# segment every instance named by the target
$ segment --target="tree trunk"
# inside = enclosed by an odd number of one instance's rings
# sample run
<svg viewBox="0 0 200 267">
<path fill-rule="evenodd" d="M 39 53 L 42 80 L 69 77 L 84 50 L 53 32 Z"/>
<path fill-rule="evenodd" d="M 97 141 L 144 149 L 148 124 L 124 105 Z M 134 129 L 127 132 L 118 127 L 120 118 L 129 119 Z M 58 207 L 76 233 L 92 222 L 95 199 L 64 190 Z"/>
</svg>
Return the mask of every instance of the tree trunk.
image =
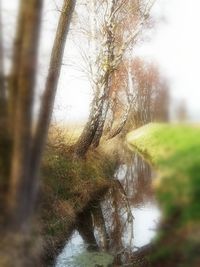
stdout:
<svg viewBox="0 0 200 267">
<path fill-rule="evenodd" d="M 0 118 L 1 120 L 5 113 L 6 102 L 5 104 L 6 100 L 5 83 L 4 63 L 4 59 L 3 42 L 2 23 L 2 18 L 1 1 L 0 3 Z M 1 123 L 0 125 L 1 127 Z"/>
<path fill-rule="evenodd" d="M 118 128 L 111 132 L 109 135 L 108 139 L 111 139 L 117 136 L 122 131 L 125 126 L 129 116 L 131 108 L 129 107 L 131 106 L 127 107 L 126 111 L 123 116 L 119 124 Z"/>
<path fill-rule="evenodd" d="M 32 111 L 37 62 L 38 47 L 41 19 L 41 15 L 43 0 L 21 0 L 21 7 L 20 16 L 23 17 L 23 32 L 21 36 L 21 43 L 20 56 L 18 64 L 18 70 L 19 68 L 16 87 L 17 85 L 18 96 L 16 100 L 16 111 L 13 139 L 13 151 L 11 169 L 11 175 L 10 186 L 8 196 L 8 203 L 12 224 L 13 227 L 19 231 L 27 228 L 29 219 L 30 203 L 26 193 L 28 191 L 30 184 L 30 169 L 32 132 Z M 21 22 L 22 18 L 19 18 L 19 22 Z"/>
<path fill-rule="evenodd" d="M 114 47 L 114 36 L 113 27 L 114 23 L 113 22 L 115 18 L 114 10 L 116 3 L 114 0 L 111 0 L 109 7 L 110 8 L 109 15 L 109 19 L 105 23 L 104 29 L 105 33 L 104 40 L 102 47 L 102 54 L 100 58 L 99 71 L 99 75 L 95 83 L 96 88 L 96 94 L 92 103 L 92 107 L 90 113 L 88 121 L 76 145 L 75 150 L 75 157 L 82 158 L 84 157 L 93 142 L 97 131 L 98 131 L 94 145 L 98 145 L 103 131 L 103 128 L 108 108 L 107 103 L 109 96 L 110 83 L 111 75 L 113 71 Z"/>
<path fill-rule="evenodd" d="M 3 41 L 2 22 L 2 17 L 1 0 L 0 2 L 0 143 L 1 141 L 1 140 L 4 136 L 6 125 L 6 94 L 5 81 L 4 62 L 4 54 Z"/>
<path fill-rule="evenodd" d="M 10 145 L 8 133 L 7 122 L 7 109 L 6 88 L 5 80 L 4 63 L 4 57 L 3 38 L 3 34 L 2 29 L 3 31 L 2 22 L 2 15 L 1 0 L 0 3 L 0 193 L 1 191 L 0 198 L 0 207 L 1 213 L 5 214 L 5 199 L 8 181 L 9 163 Z"/>
<path fill-rule="evenodd" d="M 0 229 L 2 236 L 2 245 L 0 249 L 0 265 L 4 267 L 10 267 L 41 266 L 38 260 L 40 258 L 35 250 L 35 244 L 30 230 L 32 214 L 37 193 L 38 177 L 38 173 L 46 139 L 59 77 L 66 39 L 73 9 L 75 4 L 74 0 L 65 0 L 63 6 L 60 18 L 51 58 L 50 65 L 37 126 L 34 137 L 32 133 L 33 119 L 33 111 L 32 113 L 35 83 L 38 52 L 39 36 L 41 21 L 41 15 L 43 0 L 21 0 L 18 21 L 11 72 L 9 87 L 9 103 L 10 111 L 9 115 L 13 147 L 11 162 L 11 174 L 9 188 L 7 195 L 8 217 L 7 215 L 8 227 L 5 232 L 2 232 L 5 228 Z"/>
<path fill-rule="evenodd" d="M 120 121 L 118 128 L 113 131 L 110 132 L 108 139 L 111 139 L 115 137 L 119 134 L 121 133 L 121 132 L 124 128 L 126 124 L 130 114 L 132 107 L 133 109 L 134 102 L 133 104 L 134 98 L 134 91 L 133 78 L 131 70 L 131 63 L 129 60 L 128 71 L 127 70 L 128 78 L 128 85 L 126 89 L 127 101 L 127 105 L 126 110 Z"/>
<path fill-rule="evenodd" d="M 82 133 L 76 144 L 75 151 L 75 157 L 79 158 L 83 158 L 87 152 L 94 138 L 94 137 L 99 125 L 99 121 L 101 117 L 103 106 L 103 97 L 99 102 L 99 98 L 96 96 L 93 101 L 92 104 L 92 106 L 89 118 L 87 124 L 86 124 Z"/>
<path fill-rule="evenodd" d="M 18 85 L 19 85 L 18 81 L 21 61 L 22 58 L 20 54 L 22 50 L 24 33 L 26 21 L 25 19 L 26 7 L 26 3 L 22 1 L 20 1 L 19 14 L 18 13 L 17 27 L 16 34 L 13 46 L 12 62 L 11 69 L 8 79 L 8 108 L 9 122 L 8 120 L 10 136 L 11 135 L 12 135 L 14 131 L 15 119 L 17 107 L 18 89 Z"/>
<path fill-rule="evenodd" d="M 109 107 L 109 100 L 108 96 L 107 96 L 105 101 L 104 101 L 101 117 L 99 120 L 99 124 L 94 137 L 92 142 L 92 146 L 93 148 L 97 148 L 99 146 L 100 140 L 102 136 L 104 129 L 105 122 L 106 120 L 107 114 Z"/>
<path fill-rule="evenodd" d="M 33 140 L 31 160 L 30 178 L 29 185 L 28 189 L 26 193 L 29 200 L 30 209 L 32 210 L 34 205 L 37 193 L 38 183 L 38 173 L 40 168 L 42 153 L 44 149 L 47 137 L 49 126 L 51 120 L 54 103 L 56 93 L 61 70 L 62 62 L 65 46 L 70 24 L 76 1 L 74 0 L 64 0 L 64 1 L 59 21 L 56 34 L 52 51 L 49 69 L 44 92 L 43 96 L 38 120 L 35 133 Z"/>
</svg>

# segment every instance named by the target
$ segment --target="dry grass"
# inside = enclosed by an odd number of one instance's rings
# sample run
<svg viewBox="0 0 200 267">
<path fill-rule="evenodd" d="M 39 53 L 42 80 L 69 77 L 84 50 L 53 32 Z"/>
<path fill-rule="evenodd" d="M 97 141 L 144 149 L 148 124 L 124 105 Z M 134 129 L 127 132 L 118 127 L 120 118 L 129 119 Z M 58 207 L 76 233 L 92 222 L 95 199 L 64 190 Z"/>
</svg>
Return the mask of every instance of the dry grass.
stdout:
<svg viewBox="0 0 200 267">
<path fill-rule="evenodd" d="M 79 134 L 81 128 L 75 130 L 73 129 L 63 129 L 60 127 L 52 127 L 50 134 L 49 141 L 44 158 L 42 172 L 42 185 L 40 215 L 39 218 L 42 229 L 42 234 L 45 241 L 45 256 L 44 261 L 47 262 L 48 260 L 52 261 L 64 244 L 71 231 L 76 220 L 77 214 L 80 213 L 95 197 L 95 199 L 108 189 L 112 184 L 112 177 L 114 173 L 118 159 L 117 152 L 114 153 L 117 141 L 105 143 L 97 150 L 89 152 L 85 160 L 74 160 L 71 149 L 71 147 Z M 71 139 L 67 138 L 71 135 Z"/>
<path fill-rule="evenodd" d="M 49 132 L 49 139 L 53 141 L 54 142 L 60 142 L 61 138 L 64 140 L 65 144 L 69 146 L 75 144 L 83 129 L 84 125 L 80 124 L 70 124 L 66 126 L 64 125 L 55 124 L 51 125 Z"/>
</svg>

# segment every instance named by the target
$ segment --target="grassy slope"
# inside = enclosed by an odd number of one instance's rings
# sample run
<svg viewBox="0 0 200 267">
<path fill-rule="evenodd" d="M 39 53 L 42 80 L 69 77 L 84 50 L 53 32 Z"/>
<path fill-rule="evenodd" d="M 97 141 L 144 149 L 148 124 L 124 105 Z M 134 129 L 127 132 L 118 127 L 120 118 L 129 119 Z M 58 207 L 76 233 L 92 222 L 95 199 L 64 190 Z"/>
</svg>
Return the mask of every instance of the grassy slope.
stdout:
<svg viewBox="0 0 200 267">
<path fill-rule="evenodd" d="M 194 126 L 180 125 L 154 124 L 150 124 L 128 134 L 127 139 L 128 144 L 133 147 L 146 157 L 155 167 L 158 172 L 158 177 L 154 183 L 158 199 L 164 213 L 164 219 L 170 221 L 170 225 L 175 221 L 174 229 L 172 230 L 171 235 L 179 234 L 180 238 L 183 242 L 184 255 L 186 255 L 186 246 L 190 246 L 200 240 L 200 233 L 198 225 L 200 221 L 200 128 Z M 169 244 L 169 254 L 172 248 L 171 244 L 171 240 L 168 240 Z M 190 266 L 197 266 L 194 263 L 194 265 L 190 262 Z M 191 254 L 187 260 L 191 261 Z M 197 260 L 199 264 L 199 259 L 197 256 Z M 176 246 L 182 247 L 175 243 Z M 170 218 L 175 218 L 171 220 Z M 192 246 L 193 248 L 197 246 Z"/>
<path fill-rule="evenodd" d="M 77 214 L 83 211 L 94 198 L 97 198 L 108 189 L 112 182 L 111 177 L 113 176 L 117 160 L 117 155 L 114 155 L 111 145 L 109 149 L 105 151 L 104 147 L 97 150 L 89 152 L 86 159 L 82 160 L 73 159 L 73 154 L 70 148 L 70 144 L 65 142 L 66 137 L 62 130 L 51 138 L 47 147 L 43 163 L 42 174 L 42 185 L 40 213 L 40 224 L 42 228 L 42 235 L 44 239 L 44 247 L 45 253 L 44 258 L 44 262 L 49 263 L 54 259 L 58 252 L 62 248 L 74 225 L 76 220 Z"/>
</svg>

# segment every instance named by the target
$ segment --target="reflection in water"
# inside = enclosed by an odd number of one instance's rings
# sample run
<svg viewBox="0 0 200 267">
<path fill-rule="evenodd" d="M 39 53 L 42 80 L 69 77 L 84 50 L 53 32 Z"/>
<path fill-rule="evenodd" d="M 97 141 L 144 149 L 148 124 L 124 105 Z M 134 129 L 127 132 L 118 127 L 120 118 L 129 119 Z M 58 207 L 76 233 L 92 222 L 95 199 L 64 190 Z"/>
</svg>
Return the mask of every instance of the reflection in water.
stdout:
<svg viewBox="0 0 200 267">
<path fill-rule="evenodd" d="M 56 267 L 64 267 L 73 266 L 73 258 L 77 255 L 84 252 L 87 249 L 85 244 L 83 240 L 77 231 L 75 231 L 71 239 L 67 244 L 63 251 L 60 255 L 57 260 Z"/>
<path fill-rule="evenodd" d="M 137 208 L 133 210 L 135 219 L 134 222 L 134 245 L 137 249 L 145 245 L 149 244 L 150 240 L 155 236 L 155 232 L 158 221 L 160 217 L 160 212 L 158 208 L 155 204 L 149 203 L 140 208 Z"/>
<path fill-rule="evenodd" d="M 160 217 L 160 212 L 155 202 L 151 188 L 152 172 L 150 167 L 138 154 L 126 153 L 124 160 L 126 162 L 121 164 L 115 174 L 115 179 L 112 187 L 101 202 L 97 201 L 90 204 L 90 208 L 83 212 L 79 217 L 77 222 L 76 231 L 72 237 L 71 241 L 67 244 L 62 253 L 58 258 L 56 267 L 73 266 L 73 257 L 87 250 L 91 251 L 106 252 L 113 255 L 113 266 L 130 266 L 133 261 L 133 252 L 145 245 L 149 244 L 151 240 L 155 235 L 156 227 Z M 105 266 L 102 264 L 96 264 L 90 266 Z"/>
</svg>

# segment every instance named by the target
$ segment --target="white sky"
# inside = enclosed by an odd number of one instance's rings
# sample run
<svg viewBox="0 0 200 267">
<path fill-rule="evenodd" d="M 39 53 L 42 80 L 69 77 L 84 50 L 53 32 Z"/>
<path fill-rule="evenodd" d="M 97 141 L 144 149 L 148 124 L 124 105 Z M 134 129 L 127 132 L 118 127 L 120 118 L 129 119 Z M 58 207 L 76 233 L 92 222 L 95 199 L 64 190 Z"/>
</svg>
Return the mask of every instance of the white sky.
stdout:
<svg viewBox="0 0 200 267">
<path fill-rule="evenodd" d="M 160 67 L 163 74 L 168 77 L 171 85 L 171 92 L 173 100 L 185 98 L 187 102 L 189 112 L 193 120 L 200 120 L 200 70 L 199 66 L 200 62 L 200 33 L 199 29 L 200 23 L 200 17 L 199 13 L 200 7 L 200 0 L 158 0 L 152 11 L 157 18 L 165 18 L 157 24 L 150 41 L 146 41 L 136 49 L 137 54 L 148 60 L 156 61 Z M 89 106 L 91 98 L 91 94 L 87 80 L 83 78 L 81 73 L 75 71 L 73 67 L 64 66 L 61 74 L 55 107 L 54 118 L 64 121 L 81 120 L 87 117 L 89 110 Z M 47 71 L 47 62 L 53 41 L 53 37 L 55 33 L 56 19 L 60 12 L 55 12 L 55 7 L 50 0 L 46 0 L 46 5 L 43 18 L 44 26 L 42 37 L 41 54 L 39 63 L 40 65 L 40 77 L 44 77 Z M 80 62 L 80 58 L 77 58 L 77 47 L 70 41 L 68 41 L 65 54 L 64 63 L 69 63 L 69 58 L 76 57 L 77 66 Z M 15 9 L 17 0 L 3 0 L 4 16 L 8 14 L 12 17 L 12 10 Z M 43 83 L 39 80 L 39 87 L 43 89 Z M 4 33 L 6 39 L 6 35 L 11 31 L 7 29 Z"/>
<path fill-rule="evenodd" d="M 155 34 L 152 36 L 152 40 L 141 47 L 138 52 L 142 56 L 157 61 L 163 72 L 170 79 L 171 85 L 171 93 L 174 100 L 184 98 L 187 102 L 189 113 L 193 120 L 200 120 L 200 106 L 199 102 L 200 98 L 200 70 L 199 66 L 200 62 L 200 33 L 199 29 L 200 23 L 200 15 L 199 17 L 200 4 L 200 0 L 157 0 L 157 3 L 154 8 L 154 13 L 164 16 L 166 22 L 161 23 L 157 26 Z"/>
</svg>

